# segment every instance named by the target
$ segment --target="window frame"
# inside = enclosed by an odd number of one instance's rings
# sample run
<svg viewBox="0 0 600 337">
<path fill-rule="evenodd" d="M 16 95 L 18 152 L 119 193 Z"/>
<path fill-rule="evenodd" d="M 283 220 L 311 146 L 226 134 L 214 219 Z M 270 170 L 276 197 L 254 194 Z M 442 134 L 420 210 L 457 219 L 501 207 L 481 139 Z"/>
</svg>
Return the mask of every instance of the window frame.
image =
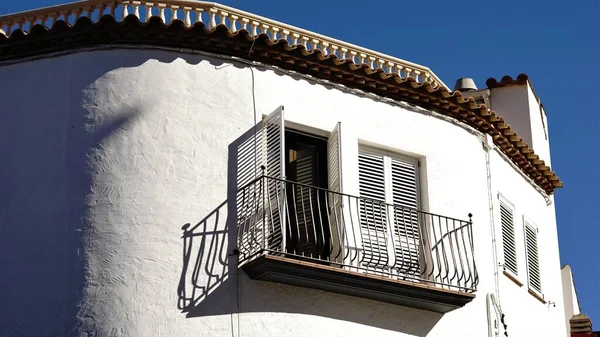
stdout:
<svg viewBox="0 0 600 337">
<path fill-rule="evenodd" d="M 392 158 L 400 161 L 404 161 L 415 165 L 415 181 L 417 198 L 415 211 L 422 211 L 423 200 L 422 189 L 421 158 L 410 156 L 393 151 L 386 150 L 369 145 L 359 143 L 357 149 L 357 159 L 363 153 L 381 156 L 383 160 L 384 186 L 384 191 L 385 199 L 381 201 L 388 205 L 393 205 L 401 207 L 406 207 L 393 202 L 393 194 L 394 190 L 393 185 Z M 419 237 L 420 243 L 418 249 L 420 269 L 427 261 L 428 257 L 424 253 L 425 247 L 429 247 L 429 240 L 425 237 Z M 390 248 L 395 246 L 391 241 L 395 237 L 392 235 L 386 235 L 388 243 L 387 244 L 388 250 L 387 257 L 396 259 L 398 252 Z M 360 193 L 360 176 L 357 176 L 357 184 L 358 198 L 363 197 Z M 360 171 L 360 164 L 357 160 L 357 175 Z M 418 226 L 423 225 L 418 219 Z"/>
<path fill-rule="evenodd" d="M 421 169 L 421 162 L 420 158 L 415 157 L 392 151 L 386 150 L 369 145 L 362 144 L 358 144 L 357 158 L 361 152 L 365 152 L 383 156 L 384 164 L 384 170 L 385 180 L 384 182 L 386 199 L 383 201 L 389 204 L 393 204 L 393 189 L 387 187 L 392 185 L 392 181 L 391 158 L 396 158 L 396 159 L 414 163 L 417 167 L 416 174 L 417 210 L 422 211 L 423 209 L 423 205 Z M 360 184 L 360 178 L 357 176 L 357 184 Z M 357 171 L 358 173 L 358 166 Z"/>
<path fill-rule="evenodd" d="M 502 262 L 503 271 L 507 277 L 514 281 L 521 286 L 522 284 L 519 280 L 519 251 L 517 241 L 516 210 L 514 205 L 505 197 L 500 193 L 498 193 L 498 210 L 500 229 L 500 234 L 502 250 Z M 507 208 L 511 212 L 512 218 L 512 231 L 514 250 L 514 259 L 515 271 L 507 267 L 507 255 L 505 252 L 505 235 L 503 222 L 502 217 L 502 208 L 503 206 Z"/>
<path fill-rule="evenodd" d="M 333 128 L 328 131 L 311 125 L 294 122 L 284 118 L 283 131 L 285 141 L 283 154 L 284 158 L 284 166 L 287 166 L 290 154 L 290 149 L 287 140 L 294 137 L 311 138 L 315 141 L 323 141 L 325 146 L 324 148 L 322 162 L 324 166 L 322 167 L 324 175 L 319 178 L 324 178 L 322 184 L 318 184 L 312 187 L 320 189 L 332 191 L 341 195 L 343 187 L 341 138 L 342 140 L 341 122 L 338 121 Z M 332 216 L 325 221 L 321 221 L 326 224 L 333 236 L 329 238 L 329 244 L 340 249 L 345 244 L 340 236 L 345 230 L 341 229 L 338 221 Z M 340 210 L 341 198 L 329 199 L 329 205 Z M 334 186 L 331 174 L 333 171 L 337 171 L 337 189 L 331 187 Z M 331 260 L 339 263 L 343 262 L 343 256 L 339 255 Z M 286 175 L 285 180 L 289 181 L 293 183 L 299 183 L 290 178 L 286 167 Z M 322 209 L 320 214 L 327 214 L 328 210 Z M 332 158 L 336 168 L 332 170 Z M 331 146 L 335 146 L 335 154 L 332 150 Z M 336 141 L 333 145 L 331 142 L 334 137 Z M 326 236 L 322 236 L 323 240 L 327 240 Z M 320 203 L 325 208 L 326 203 Z M 334 156 L 330 156 L 333 152 Z"/>
<path fill-rule="evenodd" d="M 523 215 L 522 220 L 523 220 L 524 244 L 527 283 L 528 291 L 535 294 L 531 294 L 543 300 L 543 286 L 542 279 L 543 281 L 540 259 L 540 248 L 539 231 L 539 227 L 529 218 L 525 215 Z M 538 280 L 540 289 L 539 290 L 533 287 L 532 288 L 530 273 L 529 248 L 527 237 L 527 227 L 535 232 L 535 243 L 537 254 L 536 254 L 538 274 L 539 280 Z"/>
</svg>

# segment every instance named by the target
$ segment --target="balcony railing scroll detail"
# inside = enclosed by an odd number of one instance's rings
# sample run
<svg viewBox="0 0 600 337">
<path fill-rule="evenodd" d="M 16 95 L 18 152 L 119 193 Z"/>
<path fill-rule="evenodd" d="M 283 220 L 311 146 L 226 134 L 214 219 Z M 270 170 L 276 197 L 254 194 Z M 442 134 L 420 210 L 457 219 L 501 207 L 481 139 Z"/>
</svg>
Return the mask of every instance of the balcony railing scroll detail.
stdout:
<svg viewBox="0 0 600 337">
<path fill-rule="evenodd" d="M 50 28 L 56 21 L 61 20 L 73 24 L 79 17 L 87 17 L 95 22 L 104 15 L 111 15 L 118 21 L 129 15 L 134 15 L 144 22 L 155 16 L 160 17 L 166 24 L 179 19 L 188 27 L 200 21 L 211 29 L 219 25 L 226 25 L 231 33 L 246 29 L 253 37 L 264 32 L 273 40 L 285 39 L 292 45 L 301 44 L 309 50 L 318 49 L 326 55 L 334 54 L 341 59 L 349 59 L 358 64 L 367 64 L 373 69 L 380 68 L 389 74 L 396 73 L 403 78 L 412 77 L 420 83 L 429 82 L 434 87 L 447 87 L 429 68 L 358 46 L 279 22 L 220 4 L 200 1 L 169 0 L 156 1 L 87 0 L 0 16 L 0 31 L 9 36 L 16 29 L 27 31 L 37 24 Z"/>
<path fill-rule="evenodd" d="M 349 195 L 290 181 L 264 176 L 239 189 L 237 201 L 238 227 L 238 245 L 241 266 L 265 255 L 273 255 L 326 265 L 348 271 L 381 276 L 396 280 L 402 280 L 435 287 L 465 292 L 474 292 L 479 280 L 474 258 L 472 220 L 465 221 L 386 203 L 381 201 Z"/>
</svg>

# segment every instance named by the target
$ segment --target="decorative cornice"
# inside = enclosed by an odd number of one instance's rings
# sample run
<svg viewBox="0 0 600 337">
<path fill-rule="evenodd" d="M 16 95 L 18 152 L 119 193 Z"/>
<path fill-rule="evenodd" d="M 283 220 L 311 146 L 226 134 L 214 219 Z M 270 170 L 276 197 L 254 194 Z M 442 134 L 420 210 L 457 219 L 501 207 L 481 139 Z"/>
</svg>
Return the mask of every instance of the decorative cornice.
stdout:
<svg viewBox="0 0 600 337">
<path fill-rule="evenodd" d="M 94 21 L 106 14 L 113 16 L 118 22 L 129 15 L 137 16 L 142 22 L 147 22 L 153 17 L 158 17 L 167 24 L 180 19 L 187 28 L 199 22 L 207 25 L 210 30 L 219 25 L 226 25 L 231 34 L 246 29 L 253 37 L 265 33 L 274 41 L 285 39 L 292 45 L 300 44 L 309 50 L 318 49 L 326 55 L 332 54 L 342 59 L 350 59 L 358 64 L 366 64 L 373 69 L 380 68 L 391 74 L 395 73 L 404 77 L 412 77 L 419 82 L 429 82 L 434 86 L 446 86 L 435 74 L 432 70 L 427 67 L 333 38 L 224 5 L 212 2 L 192 0 L 84 0 L 0 16 L 0 34 L 8 36 L 15 30 L 28 30 L 37 24 L 50 28 L 58 19 L 73 24 L 81 17 L 87 17 Z"/>
<path fill-rule="evenodd" d="M 208 30 L 203 23 L 198 22 L 190 27 L 177 20 L 167 25 L 158 17 L 153 17 L 147 22 L 141 22 L 136 16 L 130 15 L 118 23 L 112 16 L 105 15 L 95 24 L 88 17 L 80 17 L 73 26 L 59 20 L 49 29 L 38 24 L 27 33 L 17 30 L 8 37 L 0 34 L 0 62 L 53 53 L 105 45 L 142 45 L 192 49 L 234 56 L 267 64 L 309 75 L 399 101 L 409 102 L 450 117 L 492 136 L 496 145 L 527 175 L 548 194 L 552 194 L 562 183 L 557 176 L 533 151 L 500 116 L 483 105 L 477 104 L 473 98 L 465 99 L 459 91 L 451 92 L 444 87 L 434 86 L 428 82 L 419 83 L 412 77 L 403 78 L 395 73 L 389 74 L 380 68 L 374 69 L 366 64 L 356 64 L 350 59 L 340 59 L 334 54 L 325 55 L 318 49 L 309 50 L 302 45 L 290 45 L 287 40 L 272 41 L 267 34 L 253 35 L 244 29 L 232 33 L 228 27 L 220 25 Z"/>
</svg>

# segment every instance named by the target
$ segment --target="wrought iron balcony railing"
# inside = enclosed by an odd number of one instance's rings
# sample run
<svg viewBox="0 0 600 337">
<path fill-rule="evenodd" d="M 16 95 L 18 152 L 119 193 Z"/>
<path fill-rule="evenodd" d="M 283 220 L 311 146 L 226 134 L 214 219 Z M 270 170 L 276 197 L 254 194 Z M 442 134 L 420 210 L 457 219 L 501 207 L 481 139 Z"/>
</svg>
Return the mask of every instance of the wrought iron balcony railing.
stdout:
<svg viewBox="0 0 600 337">
<path fill-rule="evenodd" d="M 390 204 L 377 200 L 353 196 L 295 182 L 264 176 L 239 189 L 237 203 L 238 225 L 238 247 L 240 254 L 240 265 L 245 268 L 262 257 L 322 270 L 356 276 L 373 277 L 390 281 L 396 281 L 400 284 L 465 295 L 474 292 L 478 283 L 478 275 L 474 260 L 472 221 L 465 221 Z M 294 277 L 311 278 L 310 274 L 305 271 Z M 260 273 L 265 274 L 274 270 L 261 269 Z"/>
</svg>

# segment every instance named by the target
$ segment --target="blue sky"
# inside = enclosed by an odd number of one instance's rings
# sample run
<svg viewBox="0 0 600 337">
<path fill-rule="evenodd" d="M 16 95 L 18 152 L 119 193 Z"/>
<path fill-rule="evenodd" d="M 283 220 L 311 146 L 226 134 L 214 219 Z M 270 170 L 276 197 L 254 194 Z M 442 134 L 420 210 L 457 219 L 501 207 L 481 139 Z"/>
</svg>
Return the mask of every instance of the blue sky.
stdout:
<svg viewBox="0 0 600 337">
<path fill-rule="evenodd" d="M 600 276 L 600 221 L 595 217 L 596 207 L 600 207 L 600 164 L 598 132 L 600 128 L 600 112 L 594 100 L 600 93 L 596 92 L 600 76 L 600 0 L 554 1 L 509 0 L 495 1 L 391 1 L 365 2 L 313 1 L 273 1 L 221 0 L 221 3 L 372 49 L 430 67 L 447 84 L 452 86 L 457 77 L 473 77 L 479 87 L 484 87 L 487 78 L 492 77 L 499 79 L 504 75 L 515 77 L 520 73 L 528 73 L 546 109 L 550 131 L 553 169 L 557 171 L 566 186 L 556 192 L 556 204 L 561 255 L 561 262 L 570 264 L 573 270 L 582 310 L 592 318 L 596 330 L 600 329 L 600 295 L 597 286 Z M 56 0 L 0 1 L 0 15 L 8 13 L 61 3 Z"/>
</svg>

